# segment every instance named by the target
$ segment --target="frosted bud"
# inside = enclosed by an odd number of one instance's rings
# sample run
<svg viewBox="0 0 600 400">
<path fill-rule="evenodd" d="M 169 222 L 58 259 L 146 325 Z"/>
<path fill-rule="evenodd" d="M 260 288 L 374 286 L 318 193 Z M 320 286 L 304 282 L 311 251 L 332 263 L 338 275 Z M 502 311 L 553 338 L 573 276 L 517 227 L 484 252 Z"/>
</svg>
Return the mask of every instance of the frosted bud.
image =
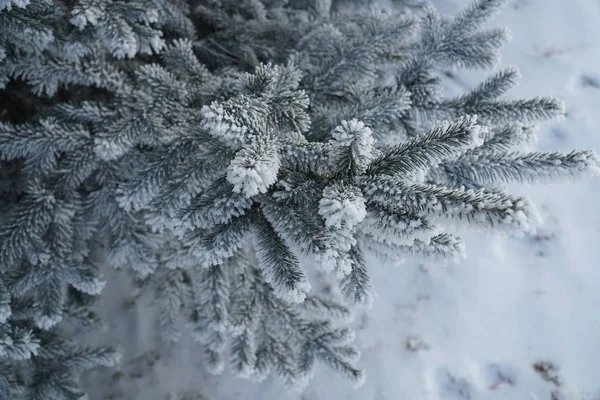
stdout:
<svg viewBox="0 0 600 400">
<path fill-rule="evenodd" d="M 203 118 L 202 123 L 202 127 L 207 130 L 209 134 L 230 147 L 234 149 L 239 149 L 244 142 L 244 138 L 247 132 L 247 128 L 236 123 L 234 118 L 220 105 L 215 102 L 209 106 L 203 106 L 201 111 Z"/>
<path fill-rule="evenodd" d="M 227 171 L 227 180 L 234 186 L 233 190 L 238 193 L 242 193 L 247 197 L 251 197 L 261 193 L 265 193 L 270 186 L 277 181 L 277 175 L 280 165 L 280 161 L 276 144 L 268 139 L 258 138 L 237 152 L 235 157 L 231 162 Z"/>
<path fill-rule="evenodd" d="M 373 145 L 374 141 L 371 130 L 362 123 L 364 122 L 353 119 L 349 121 L 342 121 L 341 125 L 335 128 L 331 134 L 332 138 L 329 142 L 334 146 L 330 155 L 330 160 L 333 165 L 340 166 L 350 158 L 353 164 L 348 166 L 357 174 L 361 174 L 366 171 L 373 158 Z"/>
<path fill-rule="evenodd" d="M 353 186 L 340 183 L 335 183 L 326 187 L 323 191 L 323 197 L 319 203 L 319 214 L 324 218 L 326 226 L 340 228 L 344 225 L 349 228 L 353 227 L 359 223 L 365 218 L 366 212 L 365 201 L 360 190 Z"/>
</svg>

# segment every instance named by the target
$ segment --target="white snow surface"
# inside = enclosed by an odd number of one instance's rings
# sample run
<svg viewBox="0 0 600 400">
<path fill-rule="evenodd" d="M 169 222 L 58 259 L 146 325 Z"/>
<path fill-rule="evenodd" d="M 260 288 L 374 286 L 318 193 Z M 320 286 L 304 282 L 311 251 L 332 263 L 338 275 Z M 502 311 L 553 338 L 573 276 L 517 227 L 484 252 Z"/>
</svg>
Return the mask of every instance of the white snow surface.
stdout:
<svg viewBox="0 0 600 400">
<path fill-rule="evenodd" d="M 117 369 L 94 371 L 83 378 L 91 399 L 167 399 L 171 391 L 196 389 L 216 400 L 461 400 L 551 400 L 552 384 L 542 379 L 532 365 L 543 360 L 556 364 L 562 383 L 561 394 L 565 400 L 600 400 L 600 214 L 599 210 L 600 179 L 583 179 L 577 182 L 537 186 L 513 186 L 511 192 L 532 196 L 546 220 L 537 234 L 518 239 L 465 232 L 468 259 L 458 264 L 386 266 L 371 260 L 370 269 L 378 295 L 372 309 L 356 312 L 357 343 L 363 353 L 359 364 L 367 370 L 367 382 L 356 390 L 346 380 L 322 366 L 304 392 L 287 391 L 275 378 L 257 384 L 228 375 L 211 376 L 202 368 L 201 349 L 185 332 L 181 342 L 173 346 L 161 344 L 149 298 L 141 298 L 132 308 L 124 306 L 130 291 L 120 272 L 103 271 L 108 282 L 99 311 L 110 324 L 107 332 L 85 338 L 89 341 L 120 344 L 125 353 L 122 364 Z M 538 150 L 585 148 L 600 150 L 600 4 L 599 0 L 517 0 L 494 21 L 511 28 L 514 40 L 505 47 L 501 66 L 518 65 L 522 75 L 520 86 L 511 92 L 511 98 L 553 95 L 567 101 L 567 117 L 562 121 L 540 127 Z M 455 91 L 471 86 L 490 72 L 457 72 Z M 437 5 L 442 13 L 453 12 L 469 0 L 438 0 Z"/>
</svg>

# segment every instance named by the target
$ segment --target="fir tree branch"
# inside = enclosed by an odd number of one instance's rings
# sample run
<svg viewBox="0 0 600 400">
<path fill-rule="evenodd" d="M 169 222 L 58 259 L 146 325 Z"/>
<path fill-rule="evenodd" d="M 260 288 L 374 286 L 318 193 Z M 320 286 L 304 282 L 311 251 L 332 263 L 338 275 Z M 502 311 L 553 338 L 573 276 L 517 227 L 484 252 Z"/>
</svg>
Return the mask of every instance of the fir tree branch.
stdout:
<svg viewBox="0 0 600 400">
<path fill-rule="evenodd" d="M 437 126 L 423 135 L 400 145 L 383 151 L 381 156 L 374 160 L 367 171 L 368 175 L 388 175 L 403 178 L 409 178 L 423 173 L 446 159 L 461 155 L 468 149 L 475 147 L 480 143 L 479 132 L 479 126 L 475 124 L 477 120 L 474 116 L 460 119 L 454 123 L 447 122 Z"/>
</svg>

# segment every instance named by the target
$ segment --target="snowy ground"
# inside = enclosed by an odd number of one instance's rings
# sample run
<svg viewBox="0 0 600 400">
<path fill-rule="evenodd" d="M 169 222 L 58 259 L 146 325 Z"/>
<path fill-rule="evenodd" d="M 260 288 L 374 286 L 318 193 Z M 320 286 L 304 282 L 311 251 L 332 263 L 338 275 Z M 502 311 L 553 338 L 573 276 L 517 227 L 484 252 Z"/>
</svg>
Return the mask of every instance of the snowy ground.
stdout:
<svg viewBox="0 0 600 400">
<path fill-rule="evenodd" d="M 343 380 L 324 368 L 319 370 L 311 384 L 303 393 L 287 392 L 278 382 L 268 380 L 258 386 L 229 376 L 213 377 L 203 371 L 197 346 L 186 337 L 174 348 L 160 344 L 148 306 L 149 298 L 128 309 L 125 305 L 126 283 L 119 287 L 118 274 L 109 278 L 113 288 L 106 293 L 102 312 L 106 319 L 114 321 L 102 340 L 120 344 L 125 350 L 124 364 L 118 370 L 94 372 L 85 378 L 92 399 L 167 399 L 170 391 L 181 389 L 197 389 L 217 400 L 336 400 L 340 399 L 381 400 L 488 400 L 495 399 L 550 400 L 556 384 L 542 378 L 539 370 L 551 363 L 558 368 L 561 400 L 600 400 L 600 214 L 598 207 L 600 180 L 532 187 L 515 187 L 513 191 L 533 197 L 546 217 L 546 224 L 536 236 L 519 239 L 494 237 L 475 234 L 466 235 L 468 260 L 458 265 L 436 266 L 406 265 L 400 268 L 370 263 L 378 295 L 373 309 L 357 318 L 357 342 L 363 353 L 361 364 L 368 370 L 367 384 L 355 391 Z M 523 76 L 521 85 L 511 93 L 511 97 L 531 97 L 537 95 L 554 95 L 567 101 L 568 117 L 563 121 L 542 127 L 538 149 L 593 148 L 600 152 L 600 23 L 600 0 L 518 0 L 495 21 L 510 28 L 515 39 L 505 48 L 502 65 L 518 65 Z M 452 12 L 469 0 L 437 0 L 441 12 Z M 459 73 L 456 85 L 470 85 L 484 75 Z M 409 337 L 418 338 L 416 351 L 408 350 L 406 344 Z"/>
</svg>

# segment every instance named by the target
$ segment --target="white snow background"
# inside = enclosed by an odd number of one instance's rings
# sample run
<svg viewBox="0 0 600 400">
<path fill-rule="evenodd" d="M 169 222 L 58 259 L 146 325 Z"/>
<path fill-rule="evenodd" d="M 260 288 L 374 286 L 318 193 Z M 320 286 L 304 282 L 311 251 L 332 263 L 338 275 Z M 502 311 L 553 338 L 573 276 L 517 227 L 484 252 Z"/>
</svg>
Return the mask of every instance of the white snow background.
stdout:
<svg viewBox="0 0 600 400">
<path fill-rule="evenodd" d="M 534 362 L 553 362 L 561 379 L 560 395 L 566 400 L 600 400 L 600 178 L 568 183 L 510 187 L 513 193 L 526 194 L 535 200 L 546 220 L 537 235 L 519 239 L 480 234 L 464 234 L 468 259 L 459 264 L 391 267 L 372 261 L 369 268 L 378 294 L 373 309 L 356 313 L 357 343 L 363 353 L 359 364 L 367 369 L 367 383 L 356 391 L 344 379 L 324 367 L 318 369 L 313 380 L 302 393 L 287 391 L 275 378 L 256 384 L 225 374 L 215 377 L 203 371 L 200 347 L 184 333 L 182 341 L 173 347 L 162 344 L 159 339 L 150 298 L 143 298 L 130 307 L 125 306 L 131 292 L 124 276 L 107 268 L 105 274 L 108 281 L 99 310 L 109 327 L 108 332 L 85 338 L 90 341 L 119 344 L 124 350 L 123 363 L 115 369 L 95 371 L 83 378 L 91 399 L 168 399 L 172 391 L 196 389 L 214 400 L 493 400 L 550 400 L 554 384 L 543 379 L 533 368 Z M 538 150 L 563 150 L 590 148 L 600 151 L 600 0 L 517 0 L 492 22 L 510 27 L 514 39 L 504 48 L 501 66 L 517 65 L 522 73 L 521 84 L 509 94 L 512 99 L 551 94 L 567 102 L 567 117 L 562 121 L 540 126 Z M 457 92 L 485 78 L 490 72 L 461 71 L 457 73 L 449 90 Z M 436 0 L 441 13 L 453 13 L 470 0 Z M 407 349 L 406 342 L 413 336 L 417 351 Z"/>
</svg>

